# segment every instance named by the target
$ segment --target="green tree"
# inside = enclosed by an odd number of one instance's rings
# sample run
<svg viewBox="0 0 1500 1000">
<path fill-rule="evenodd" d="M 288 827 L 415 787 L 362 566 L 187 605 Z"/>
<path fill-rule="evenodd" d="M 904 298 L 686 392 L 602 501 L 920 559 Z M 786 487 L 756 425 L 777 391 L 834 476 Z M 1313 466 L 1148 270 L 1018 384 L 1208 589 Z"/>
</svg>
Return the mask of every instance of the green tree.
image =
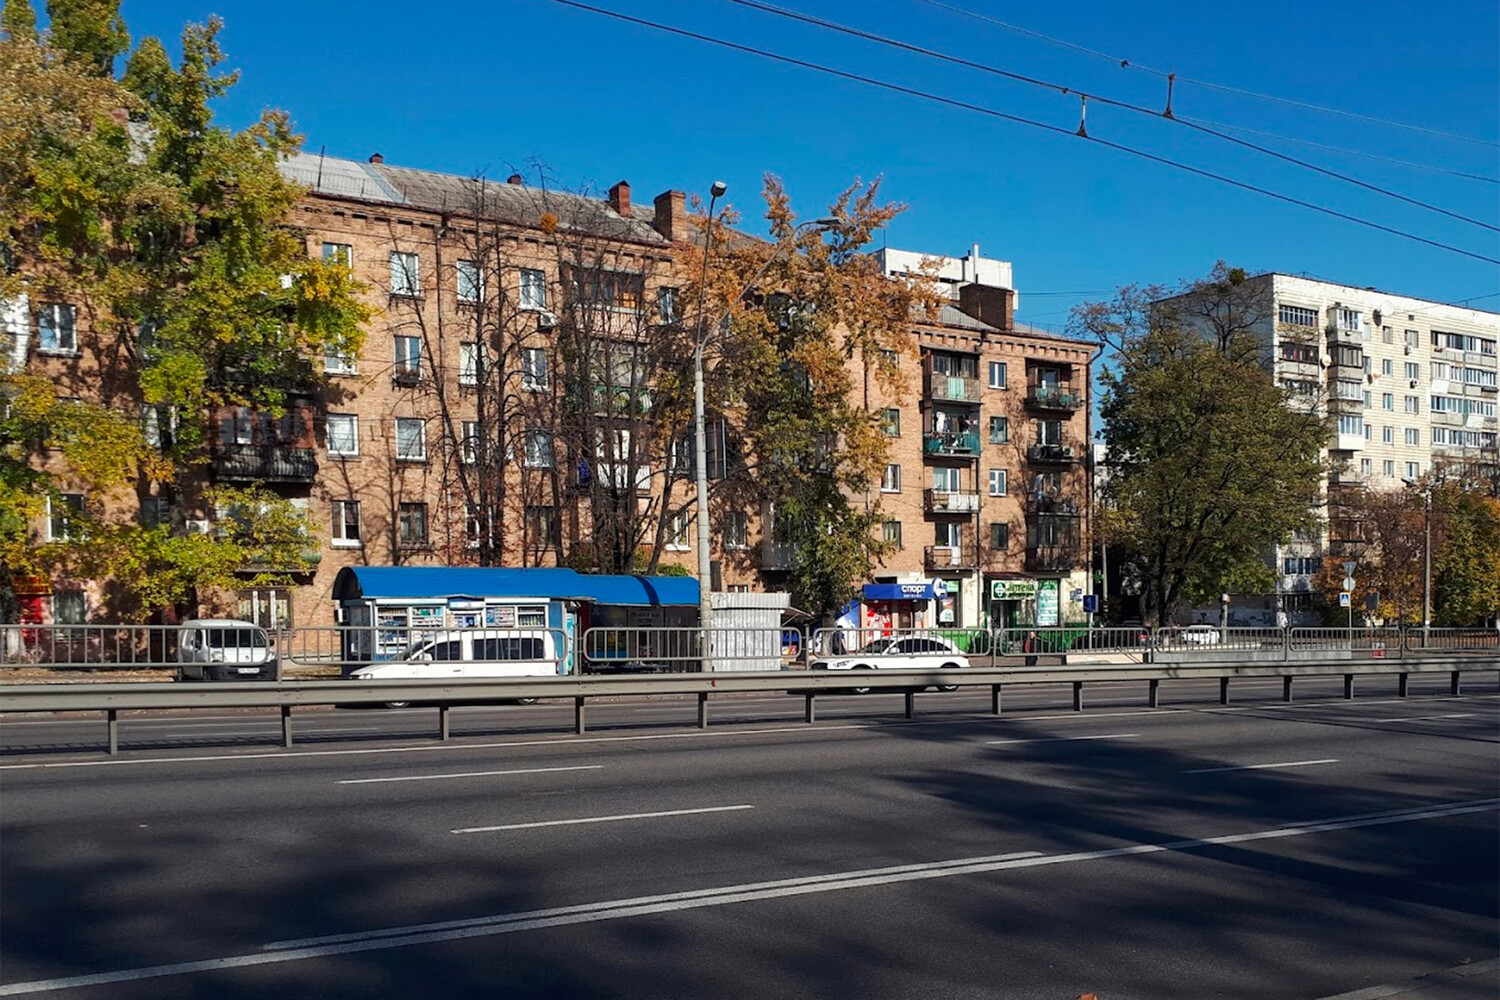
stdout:
<svg viewBox="0 0 1500 1000">
<path fill-rule="evenodd" d="M 28 0 L 6 0 L 0 14 L 0 31 L 4 31 L 7 37 L 27 41 L 35 41 L 37 32 L 35 11 Z"/>
<path fill-rule="evenodd" d="M 1172 300 L 1165 288 L 1123 288 L 1113 301 L 1085 306 L 1075 312 L 1075 327 L 1115 347 L 1101 375 L 1103 436 L 1108 449 L 1108 477 L 1102 490 L 1118 518 L 1124 564 L 1140 586 L 1144 614 L 1163 624 L 1183 601 L 1208 602 L 1224 591 L 1269 591 L 1272 581 L 1265 554 L 1294 530 L 1315 524 L 1320 503 L 1321 450 L 1327 442 L 1328 424 L 1312 405 L 1295 403 L 1265 369 L 1256 329 L 1263 322 L 1244 286 L 1243 273 L 1220 266 L 1205 279 L 1184 284 Z"/>
<path fill-rule="evenodd" d="M 1500 616 L 1500 500 L 1489 494 L 1481 482 L 1447 481 L 1435 486 L 1433 492 L 1434 517 L 1441 530 L 1433 539 L 1433 621 L 1438 626 L 1467 626 Z"/>
<path fill-rule="evenodd" d="M 76 305 L 79 353 L 99 371 L 67 376 L 90 394 L 87 403 L 60 405 L 56 386 L 37 386 L 34 375 L 4 371 L 0 390 L 16 399 L 51 393 L 53 403 L 35 399 L 25 419 L 0 433 L 0 572 L 7 578 L 19 568 L 84 567 L 134 592 L 124 603 L 147 609 L 177 600 L 160 596 L 196 590 L 156 584 L 188 570 L 191 560 L 234 561 L 247 573 L 266 565 L 280 571 L 303 564 L 303 545 L 282 531 L 250 531 L 265 543 L 222 546 L 217 557 L 172 554 L 205 546 L 199 539 L 163 543 L 157 531 L 136 529 L 133 504 L 90 505 L 91 530 L 27 554 L 37 500 L 65 489 L 160 491 L 178 511 L 213 509 L 213 498 L 205 489 L 209 417 L 216 406 L 247 405 L 280 415 L 292 390 L 308 394 L 319 389 L 308 355 L 357 350 L 369 312 L 359 299 L 360 289 L 342 262 L 310 259 L 290 216 L 302 191 L 282 176 L 278 161 L 301 144 L 282 113 L 270 111 L 241 131 L 214 124 L 210 104 L 234 86 L 235 74 L 220 72 L 219 21 L 184 29 L 181 60 L 175 67 L 158 39 L 142 39 L 118 80 L 112 68 L 130 41 L 115 0 L 52 0 L 48 32 L 27 32 L 29 7 L 8 2 L 0 51 L 0 230 L 7 267 L 0 270 L 0 304 L 58 302 Z M 50 414 L 91 413 L 99 432 L 133 428 L 111 450 L 121 467 L 99 476 L 91 448 L 64 450 L 62 463 L 47 460 L 33 424 Z M 250 520 L 301 516 L 270 496 L 247 508 Z M 149 442 L 135 419 L 143 403 L 156 409 Z M 282 549 L 273 557 L 265 548 L 278 538 Z"/>
</svg>

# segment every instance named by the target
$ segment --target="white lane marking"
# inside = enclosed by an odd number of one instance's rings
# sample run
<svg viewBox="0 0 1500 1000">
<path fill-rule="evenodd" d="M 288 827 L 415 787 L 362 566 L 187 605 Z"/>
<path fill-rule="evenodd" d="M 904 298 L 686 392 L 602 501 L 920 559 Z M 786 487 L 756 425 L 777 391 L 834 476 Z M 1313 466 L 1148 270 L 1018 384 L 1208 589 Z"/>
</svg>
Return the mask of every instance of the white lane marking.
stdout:
<svg viewBox="0 0 1500 1000">
<path fill-rule="evenodd" d="M 752 805 L 742 804 L 729 806 L 710 807 L 580 818 L 453 829 L 451 834 L 469 834 L 573 825 L 635 820 L 753 809 Z"/>
<path fill-rule="evenodd" d="M 1201 774 L 1248 770 L 1288 768 L 1338 763 L 1338 759 L 1317 759 L 1298 761 L 1221 767 L 1187 770 L 1181 773 L 1188 774 Z"/>
<path fill-rule="evenodd" d="M 336 784 L 349 785 L 462 778 L 559 772 L 602 769 L 604 765 L 566 766 L 441 774 L 340 780 Z"/>
<path fill-rule="evenodd" d="M 1131 738 L 1140 737 L 1139 733 L 1120 733 L 1112 734 L 1064 737 L 1034 738 L 985 741 L 985 745 L 1004 745 L 1049 742 L 1103 740 L 1108 739 Z"/>
<path fill-rule="evenodd" d="M 1433 819 L 1495 810 L 1500 801 L 1492 798 L 1410 809 L 1383 817 L 1337 818 L 1221 836 L 1052 855 L 1007 855 L 958 859 L 926 865 L 862 872 L 835 873 L 815 881 L 791 880 L 722 887 L 690 893 L 620 899 L 554 910 L 527 911 L 471 920 L 388 929 L 311 940 L 328 942 L 321 944 L 287 942 L 268 951 L 165 965 L 0 985 L 0 996 L 12 996 L 229 969 L 278 964 L 394 948 L 475 938 L 545 928 L 897 883 L 1167 852 L 1181 852 L 1206 847 L 1303 836 L 1314 833 Z"/>
<path fill-rule="evenodd" d="M 1470 718 L 1474 717 L 1474 713 L 1457 713 L 1448 714 L 1399 718 L 1374 718 L 1363 721 L 1374 723 L 1400 723 Z"/>
<path fill-rule="evenodd" d="M 1130 717 L 1140 719 L 1168 718 L 1181 715 L 1209 715 L 1270 710 L 1303 710 L 1340 707 L 1350 710 L 1387 704 L 1407 704 L 1420 701 L 1454 701 L 1451 695 L 1369 701 L 1356 705 L 1340 699 L 1291 705 L 1221 706 L 1191 706 L 1179 708 L 1136 709 L 1114 712 L 1090 712 L 1003 718 L 984 713 L 953 719 L 913 721 L 887 721 L 830 725 L 822 724 L 746 729 L 731 729 L 605 737 L 576 737 L 565 735 L 543 740 L 443 745 L 428 744 L 396 747 L 207 755 L 192 757 L 166 757 L 0 764 L 0 771 L 90 767 L 106 767 L 169 763 L 201 763 L 270 760 L 296 760 L 304 758 L 399 753 L 415 753 L 532 747 L 536 746 L 567 747 L 587 744 L 785 734 L 817 736 L 828 732 L 873 729 L 902 726 L 913 727 L 972 725 L 983 720 L 998 723 L 1057 721 L 1089 721 L 1106 718 Z M 1462 700 L 1497 699 L 1500 695 L 1479 694 L 1462 696 Z M 0 730 L 9 724 L 0 720 Z"/>
</svg>

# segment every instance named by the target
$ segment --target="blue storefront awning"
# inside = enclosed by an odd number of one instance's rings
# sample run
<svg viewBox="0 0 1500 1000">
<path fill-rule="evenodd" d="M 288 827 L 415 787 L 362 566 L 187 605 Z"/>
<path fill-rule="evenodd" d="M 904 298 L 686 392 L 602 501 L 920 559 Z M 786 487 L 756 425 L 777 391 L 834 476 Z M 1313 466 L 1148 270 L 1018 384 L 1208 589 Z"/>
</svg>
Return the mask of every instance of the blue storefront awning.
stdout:
<svg viewBox="0 0 1500 1000">
<path fill-rule="evenodd" d="M 863 588 L 863 598 L 868 601 L 915 600 L 929 600 L 936 596 L 931 582 L 922 583 L 886 584 L 866 584 Z"/>
<path fill-rule="evenodd" d="M 332 588 L 335 601 L 381 600 L 434 600 L 502 598 L 534 598 L 574 600 L 621 606 L 698 606 L 699 598 L 698 582 L 694 578 L 583 574 L 567 568 L 526 568 L 394 566 L 354 566 L 341 568 Z"/>
</svg>

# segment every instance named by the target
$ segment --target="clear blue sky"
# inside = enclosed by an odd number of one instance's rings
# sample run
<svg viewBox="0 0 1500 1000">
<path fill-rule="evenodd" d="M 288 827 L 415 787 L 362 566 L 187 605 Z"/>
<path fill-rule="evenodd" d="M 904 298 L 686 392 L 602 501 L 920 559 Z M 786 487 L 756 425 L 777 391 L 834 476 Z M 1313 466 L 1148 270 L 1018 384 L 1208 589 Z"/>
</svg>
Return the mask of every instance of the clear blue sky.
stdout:
<svg viewBox="0 0 1500 1000">
<path fill-rule="evenodd" d="M 1218 258 L 1248 269 L 1300 273 L 1447 301 L 1500 292 L 1500 268 L 1205 180 L 1077 139 L 843 81 L 536 0 L 448 3 L 330 0 L 293 4 L 263 0 L 124 0 L 132 35 L 157 34 L 173 43 L 183 23 L 217 13 L 227 21 L 221 41 L 243 80 L 219 108 L 222 119 L 238 126 L 269 106 L 289 110 L 311 150 L 361 158 L 379 150 L 391 164 L 497 176 L 539 160 L 562 187 L 603 189 L 623 177 L 640 201 L 670 187 L 703 193 L 714 178 L 730 184 L 730 202 L 755 215 L 762 172 L 782 175 L 804 216 L 813 217 L 851 179 L 883 176 L 885 195 L 910 207 L 888 230 L 889 246 L 958 256 L 978 241 L 984 254 L 1014 262 L 1023 322 L 1062 323 L 1070 306 L 1126 283 L 1170 282 L 1203 274 Z M 1479 145 L 1179 82 L 1176 113 L 1495 178 L 1500 165 L 1500 6 L 1490 0 L 1263 1 L 1256 4 L 946 1 L 1148 67 L 1200 80 L 1487 140 Z M 594 0 L 595 4 L 1073 129 L 1078 125 L 1078 100 L 717 1 Z M 1025 74 L 1159 109 L 1166 102 L 1163 78 L 912 0 L 783 0 L 795 9 Z M 1236 148 L 1163 120 L 1089 104 L 1088 132 L 1491 257 L 1500 257 L 1497 233 L 1439 216 Z M 1466 216 L 1500 224 L 1500 186 L 1252 135 L 1265 144 Z M 1500 310 L 1498 294 L 1472 304 Z"/>
</svg>

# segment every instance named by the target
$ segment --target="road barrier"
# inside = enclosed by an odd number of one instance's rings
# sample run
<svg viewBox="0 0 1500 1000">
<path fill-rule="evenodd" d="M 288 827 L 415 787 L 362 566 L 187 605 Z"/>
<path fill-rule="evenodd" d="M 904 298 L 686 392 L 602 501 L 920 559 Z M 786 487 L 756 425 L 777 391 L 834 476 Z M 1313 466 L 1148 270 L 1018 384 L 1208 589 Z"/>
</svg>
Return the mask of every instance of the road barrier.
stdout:
<svg viewBox="0 0 1500 1000">
<path fill-rule="evenodd" d="M 588 698 L 691 694 L 697 697 L 699 727 L 707 727 L 710 694 L 780 691 L 804 697 L 806 722 L 815 722 L 817 695 L 846 692 L 852 682 L 846 670 L 769 671 L 539 677 L 473 680 L 336 681 L 186 684 L 170 683 L 0 685 L 0 712 L 104 712 L 108 754 L 119 753 L 119 712 L 131 710 L 276 707 L 280 710 L 283 746 L 293 745 L 292 708 L 301 706 L 368 705 L 403 702 L 437 707 L 439 739 L 449 739 L 449 711 L 455 706 L 533 699 L 573 699 L 575 733 L 584 733 Z M 1218 679 L 1220 704 L 1228 704 L 1231 680 L 1280 677 L 1284 701 L 1292 701 L 1294 679 L 1312 677 L 1342 677 L 1344 698 L 1353 698 L 1358 675 L 1396 675 L 1398 696 L 1406 697 L 1411 674 L 1448 673 L 1451 695 L 1460 695 L 1462 673 L 1500 671 L 1500 654 L 1492 647 L 1419 656 L 1407 651 L 1402 657 L 1284 662 L 1197 659 L 1191 662 L 1024 666 L 973 666 L 964 670 L 879 669 L 860 673 L 859 686 L 904 695 L 906 718 L 914 717 L 916 692 L 941 685 L 990 687 L 993 713 L 1000 714 L 1003 685 L 1071 684 L 1074 710 L 1082 711 L 1086 683 L 1146 681 L 1148 707 L 1158 707 L 1161 681 Z"/>
</svg>

